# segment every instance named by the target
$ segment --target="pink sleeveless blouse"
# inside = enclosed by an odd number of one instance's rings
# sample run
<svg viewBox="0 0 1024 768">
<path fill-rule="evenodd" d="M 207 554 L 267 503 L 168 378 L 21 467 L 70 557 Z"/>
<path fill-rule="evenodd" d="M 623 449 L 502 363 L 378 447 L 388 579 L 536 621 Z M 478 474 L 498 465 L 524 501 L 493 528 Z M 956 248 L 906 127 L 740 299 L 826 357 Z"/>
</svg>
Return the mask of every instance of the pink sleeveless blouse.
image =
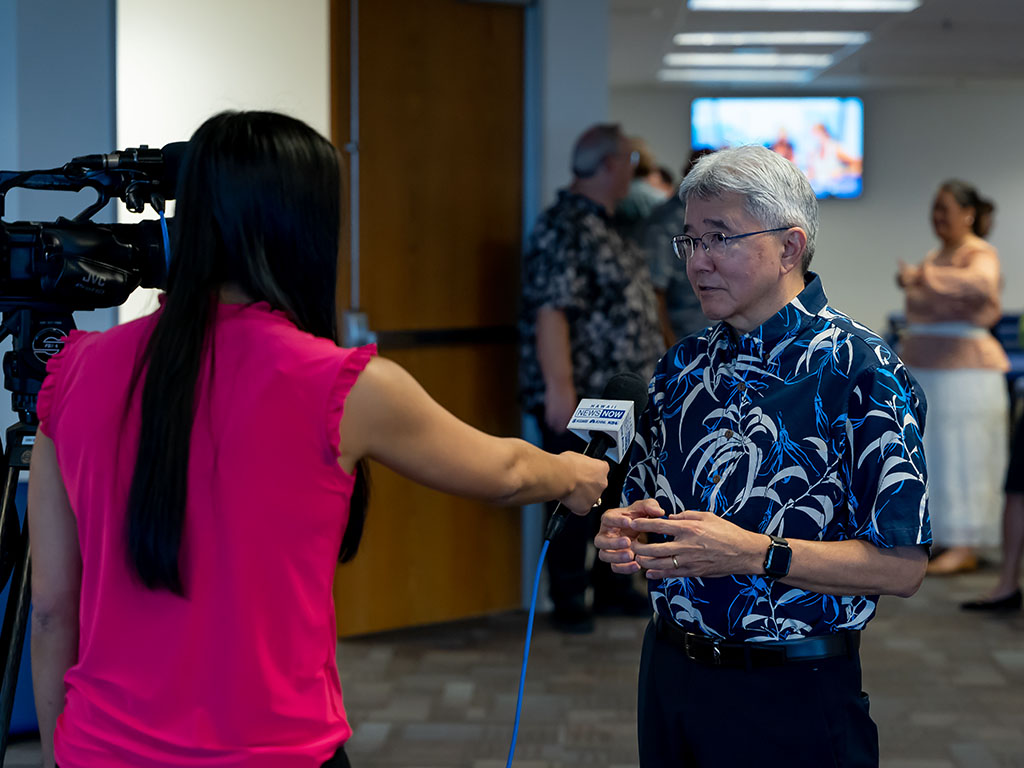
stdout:
<svg viewBox="0 0 1024 768">
<path fill-rule="evenodd" d="M 72 333 L 63 351 L 51 360 L 38 403 L 41 431 L 54 440 L 61 473 L 76 520 L 82 558 L 79 656 L 65 677 L 65 705 L 55 735 L 56 761 L 63 768 L 166 768 L 190 766 L 265 768 L 319 766 L 350 736 L 335 659 L 336 634 L 333 578 L 355 478 L 339 467 L 339 425 L 348 392 L 376 349 L 371 346 L 348 350 L 298 330 L 285 315 L 262 303 L 218 307 L 212 347 L 201 367 L 191 442 L 186 514 L 180 562 L 186 597 L 145 589 L 129 563 L 126 547 L 126 506 L 138 445 L 142 382 L 128 398 L 133 365 L 148 340 L 160 312 L 102 333 Z"/>
</svg>

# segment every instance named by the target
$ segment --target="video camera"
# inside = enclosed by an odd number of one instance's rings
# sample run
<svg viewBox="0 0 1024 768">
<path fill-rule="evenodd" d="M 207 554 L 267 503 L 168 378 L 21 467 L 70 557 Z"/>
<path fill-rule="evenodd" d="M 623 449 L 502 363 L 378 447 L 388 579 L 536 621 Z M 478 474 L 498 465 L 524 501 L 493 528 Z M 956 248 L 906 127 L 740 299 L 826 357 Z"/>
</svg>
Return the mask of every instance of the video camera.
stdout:
<svg viewBox="0 0 1024 768">
<path fill-rule="evenodd" d="M 90 219 L 113 198 L 120 198 L 131 212 L 142 213 L 147 204 L 162 215 L 165 201 L 174 197 L 178 173 L 187 143 L 178 141 L 156 150 L 146 146 L 105 154 L 76 157 L 61 168 L 26 172 L 0 171 L 0 340 L 11 334 L 15 347 L 3 356 L 4 386 L 12 392 L 13 407 L 28 424 L 35 421 L 35 398 L 45 372 L 46 361 L 62 348 L 64 339 L 74 325 L 71 312 L 121 305 L 137 287 L 163 287 L 166 283 L 169 236 L 165 220 L 148 220 L 130 224 L 97 224 Z M 77 192 L 90 187 L 98 194 L 96 200 L 71 219 L 61 217 L 52 222 L 3 222 L 6 194 L 15 188 Z"/>
</svg>

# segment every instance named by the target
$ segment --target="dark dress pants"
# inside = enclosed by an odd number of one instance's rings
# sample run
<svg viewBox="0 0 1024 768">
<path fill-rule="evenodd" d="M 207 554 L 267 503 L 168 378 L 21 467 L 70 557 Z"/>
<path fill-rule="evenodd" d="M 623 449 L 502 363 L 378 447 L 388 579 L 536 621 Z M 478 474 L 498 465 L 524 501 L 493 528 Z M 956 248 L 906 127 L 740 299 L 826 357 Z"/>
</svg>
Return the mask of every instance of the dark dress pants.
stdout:
<svg viewBox="0 0 1024 768">
<path fill-rule="evenodd" d="M 791 662 L 783 666 L 748 669 L 707 666 L 689 659 L 680 647 L 660 636 L 652 622 L 646 631 L 639 675 L 638 720 L 640 768 L 877 768 L 879 761 L 877 729 L 868 712 L 868 697 L 861 689 L 861 670 L 859 657 L 841 656 L 814 661 Z"/>
<path fill-rule="evenodd" d="M 602 496 L 602 506 L 584 517 L 570 514 L 561 533 L 551 541 L 546 559 L 549 582 L 549 595 L 557 611 L 583 606 L 587 587 L 593 585 L 595 604 L 618 605 L 633 588 L 631 576 L 612 573 L 610 565 L 596 558 L 590 570 L 586 568 L 587 554 L 600 527 L 600 513 L 606 508 L 613 508 L 619 505 L 626 466 L 613 465 L 610 472 L 608 489 Z M 581 438 L 569 432 L 558 434 L 548 428 L 541 413 L 535 413 L 541 434 L 541 445 L 544 450 L 554 453 L 569 451 L 582 452 L 587 445 Z M 546 507 L 549 516 L 557 504 L 551 501 Z"/>
<path fill-rule="evenodd" d="M 344 749 L 342 744 L 331 758 L 322 765 L 322 768 L 352 768 Z"/>
</svg>

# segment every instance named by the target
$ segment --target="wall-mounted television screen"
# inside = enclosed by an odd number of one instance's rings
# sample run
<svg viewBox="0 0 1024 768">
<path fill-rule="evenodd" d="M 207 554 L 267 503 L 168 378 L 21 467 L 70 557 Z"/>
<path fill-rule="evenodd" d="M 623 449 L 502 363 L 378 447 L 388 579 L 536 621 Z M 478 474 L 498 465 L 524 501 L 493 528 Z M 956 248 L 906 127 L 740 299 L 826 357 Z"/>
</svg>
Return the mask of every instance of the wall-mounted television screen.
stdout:
<svg viewBox="0 0 1024 768">
<path fill-rule="evenodd" d="M 815 97 L 757 98 L 694 98 L 691 110 L 691 144 L 693 149 L 714 149 L 747 144 L 762 144 L 790 159 L 805 173 L 818 198 L 858 198 L 862 191 L 863 145 L 863 104 L 860 98 Z"/>
</svg>

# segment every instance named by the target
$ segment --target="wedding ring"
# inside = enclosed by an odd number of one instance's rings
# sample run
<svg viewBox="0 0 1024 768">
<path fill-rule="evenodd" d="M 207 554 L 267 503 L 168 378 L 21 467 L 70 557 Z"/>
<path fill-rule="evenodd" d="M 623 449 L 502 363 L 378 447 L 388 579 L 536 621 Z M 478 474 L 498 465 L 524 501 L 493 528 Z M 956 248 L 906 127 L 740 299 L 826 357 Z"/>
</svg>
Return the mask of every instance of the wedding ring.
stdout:
<svg viewBox="0 0 1024 768">
<path fill-rule="evenodd" d="M 674 566 L 677 570 L 680 567 L 676 557 L 674 554 L 671 558 Z"/>
</svg>

